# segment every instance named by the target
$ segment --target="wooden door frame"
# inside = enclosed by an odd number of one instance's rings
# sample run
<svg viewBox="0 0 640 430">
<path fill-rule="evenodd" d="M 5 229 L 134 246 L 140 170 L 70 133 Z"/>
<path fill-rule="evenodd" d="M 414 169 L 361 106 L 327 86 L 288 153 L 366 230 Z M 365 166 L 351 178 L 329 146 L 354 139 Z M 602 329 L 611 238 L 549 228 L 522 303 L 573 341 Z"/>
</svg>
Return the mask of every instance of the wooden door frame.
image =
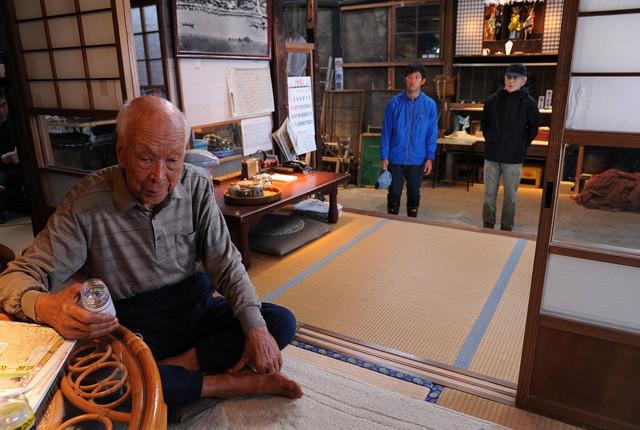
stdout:
<svg viewBox="0 0 640 430">
<path fill-rule="evenodd" d="M 592 145 L 617 147 L 621 146 L 639 148 L 640 134 L 630 133 L 595 132 L 565 129 L 565 122 L 570 81 L 572 76 L 640 76 L 640 73 L 623 74 L 617 73 L 571 73 L 578 17 L 607 14 L 612 12 L 579 13 L 579 0 L 566 0 L 564 4 L 560 47 L 552 118 L 541 208 L 531 288 L 516 399 L 517 406 L 562 419 L 599 427 L 635 428 L 633 424 L 612 414 L 606 414 L 580 407 L 581 403 L 586 404 L 591 400 L 582 399 L 560 402 L 545 398 L 533 392 L 534 370 L 538 371 L 538 378 L 551 368 L 541 363 L 536 367 L 536 357 L 549 357 L 549 345 L 559 345 L 558 339 L 549 340 L 554 336 L 570 339 L 569 344 L 588 344 L 590 349 L 599 341 L 607 342 L 616 366 L 611 374 L 625 374 L 625 363 L 620 357 L 637 357 L 640 350 L 640 335 L 596 325 L 540 314 L 548 259 L 550 255 L 560 255 L 640 268 L 640 259 L 637 254 L 597 247 L 552 242 L 555 209 L 557 204 L 556 197 L 561 179 L 563 160 L 563 147 L 568 144 Z M 619 390 L 623 399 L 636 385 L 632 382 Z M 637 13 L 637 10 L 615 11 L 615 13 Z M 542 342 L 545 348 L 538 349 L 538 342 Z M 606 413 L 615 410 L 605 407 Z"/>
</svg>

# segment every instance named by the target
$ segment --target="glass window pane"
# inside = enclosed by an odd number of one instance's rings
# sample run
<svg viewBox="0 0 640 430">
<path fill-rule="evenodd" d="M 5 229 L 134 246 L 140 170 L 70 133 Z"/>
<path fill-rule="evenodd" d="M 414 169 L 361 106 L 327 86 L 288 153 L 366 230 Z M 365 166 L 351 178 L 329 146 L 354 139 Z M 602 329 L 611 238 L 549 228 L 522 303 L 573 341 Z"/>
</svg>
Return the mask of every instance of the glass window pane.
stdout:
<svg viewBox="0 0 640 430">
<path fill-rule="evenodd" d="M 18 31 L 19 29 L 21 43 L 24 50 L 41 49 L 47 48 L 47 42 L 43 21 L 31 21 L 31 22 L 18 23 Z"/>
<path fill-rule="evenodd" d="M 138 69 L 139 85 L 141 86 L 145 86 L 149 85 L 147 74 L 147 66 L 145 61 L 137 61 Z"/>
<path fill-rule="evenodd" d="M 115 47 L 100 47 L 98 48 L 87 48 L 86 52 L 90 78 L 118 78 L 120 75 L 118 64 L 117 51 Z"/>
<path fill-rule="evenodd" d="M 359 68 L 355 69 L 344 69 L 344 85 L 345 89 L 365 89 L 370 90 L 377 89 L 375 90 L 387 89 L 387 68 Z"/>
<path fill-rule="evenodd" d="M 561 184 L 557 204 L 553 235 L 553 240 L 585 245 L 619 248 L 640 252 L 640 195 L 637 190 L 637 184 L 640 179 L 640 148 L 628 148 L 568 145 L 565 149 L 562 176 L 564 180 Z M 577 164 L 581 158 L 583 163 Z"/>
<path fill-rule="evenodd" d="M 144 46 L 144 39 L 142 34 L 138 35 L 135 35 L 134 37 L 136 52 L 136 58 L 140 60 L 146 58 Z"/>
<path fill-rule="evenodd" d="M 47 52 L 32 52 L 30 53 L 25 53 L 24 57 L 27 75 L 28 79 L 52 79 L 52 73 L 49 55 Z"/>
<path fill-rule="evenodd" d="M 76 17 L 62 17 L 60 18 L 53 18 L 48 20 L 48 24 L 52 48 L 70 47 L 80 47 L 80 39 L 78 29 L 78 23 Z"/>
<path fill-rule="evenodd" d="M 65 14 L 70 13 L 76 13 L 74 0 L 45 0 L 45 5 L 46 11 L 48 16 Z"/>
<path fill-rule="evenodd" d="M 418 33 L 418 42 L 417 58 L 424 58 L 435 59 L 440 57 L 440 46 L 439 33 L 434 33 L 429 32 L 425 33 Z"/>
<path fill-rule="evenodd" d="M 342 17 L 343 57 L 345 63 L 370 62 L 385 62 L 387 59 L 387 9 L 368 9 L 343 12 Z"/>
<path fill-rule="evenodd" d="M 49 164 L 58 167 L 64 167 L 91 171 L 116 164 L 115 150 L 116 138 L 116 123 L 115 118 L 98 120 L 87 117 L 54 116 L 56 117 L 46 117 L 53 160 L 49 160 Z"/>
<path fill-rule="evenodd" d="M 109 44 L 115 44 L 114 26 L 112 14 L 110 11 L 106 12 L 94 13 L 83 15 L 82 20 L 83 24 L 85 41 L 86 45 Z"/>
<path fill-rule="evenodd" d="M 42 12 L 39 0 L 23 0 L 19 1 L 15 1 L 13 2 L 15 9 L 16 14 L 16 18 L 19 20 L 42 17 Z"/>
<path fill-rule="evenodd" d="M 160 41 L 160 37 L 159 33 L 151 33 L 146 35 L 147 45 L 147 59 L 156 59 L 161 58 Z"/>
<path fill-rule="evenodd" d="M 85 74 L 84 63 L 81 49 L 69 49 L 67 50 L 59 50 L 53 51 L 53 56 L 56 69 L 56 74 L 59 79 L 81 79 L 85 78 Z"/>
<path fill-rule="evenodd" d="M 151 85 L 164 85 L 163 65 L 161 60 L 154 60 L 149 62 L 149 65 L 151 73 Z"/>
<path fill-rule="evenodd" d="M 417 58 L 416 35 L 414 34 L 406 34 L 402 35 L 395 35 L 395 60 L 413 60 Z"/>
<path fill-rule="evenodd" d="M 417 30 L 421 32 L 425 31 L 438 32 L 439 34 L 440 28 L 440 5 L 426 5 L 418 7 L 418 28 Z"/>
<path fill-rule="evenodd" d="M 144 17 L 145 31 L 147 32 L 154 31 L 158 31 L 158 21 L 156 9 L 156 5 L 151 5 L 143 8 Z"/>
<path fill-rule="evenodd" d="M 131 9 L 132 20 L 133 26 L 133 32 L 136 33 L 141 33 L 142 31 L 141 16 L 141 12 L 139 7 L 136 7 Z"/>
<path fill-rule="evenodd" d="M 401 8 L 396 8 L 395 12 L 396 14 L 396 27 L 395 29 L 396 33 L 400 33 L 415 32 L 417 29 L 416 23 L 416 19 L 417 7 L 403 7 Z"/>
</svg>

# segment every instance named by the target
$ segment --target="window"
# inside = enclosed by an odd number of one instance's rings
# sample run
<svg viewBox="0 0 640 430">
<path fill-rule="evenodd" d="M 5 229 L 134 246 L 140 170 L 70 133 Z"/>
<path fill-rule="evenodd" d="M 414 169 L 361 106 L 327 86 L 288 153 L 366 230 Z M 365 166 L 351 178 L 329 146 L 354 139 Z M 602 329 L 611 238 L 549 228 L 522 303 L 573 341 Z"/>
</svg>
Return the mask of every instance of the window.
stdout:
<svg viewBox="0 0 640 430">
<path fill-rule="evenodd" d="M 162 40 L 156 4 L 153 2 L 133 2 L 131 10 L 139 81 L 142 95 L 155 95 L 167 98 L 167 92 L 165 82 L 164 65 L 164 58 L 162 46 Z"/>
<path fill-rule="evenodd" d="M 44 109 L 105 110 L 115 110 L 123 101 L 124 86 L 120 76 L 116 37 L 117 26 L 108 0 L 97 0 L 92 2 L 15 1 L 16 23 L 21 44 L 26 74 L 26 81 L 31 93 L 30 107 Z"/>
<path fill-rule="evenodd" d="M 395 9 L 395 32 L 394 36 L 395 52 L 394 58 L 398 61 L 421 59 L 439 59 L 441 55 L 441 9 L 439 4 L 433 5 L 426 5 L 406 7 L 399 7 Z"/>
</svg>

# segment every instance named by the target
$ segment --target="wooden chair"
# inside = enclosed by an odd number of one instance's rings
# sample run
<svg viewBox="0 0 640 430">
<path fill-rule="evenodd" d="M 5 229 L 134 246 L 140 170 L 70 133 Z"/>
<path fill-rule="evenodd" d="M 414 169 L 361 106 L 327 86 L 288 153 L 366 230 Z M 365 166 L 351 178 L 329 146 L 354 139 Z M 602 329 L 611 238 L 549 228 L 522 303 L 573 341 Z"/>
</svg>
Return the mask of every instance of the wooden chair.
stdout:
<svg viewBox="0 0 640 430">
<path fill-rule="evenodd" d="M 61 380 L 60 389 L 68 401 L 86 414 L 71 419 L 57 426 L 56 430 L 84 421 L 100 422 L 104 424 L 105 420 L 128 424 L 128 429 L 167 429 L 167 409 L 164 402 L 159 372 L 151 351 L 142 339 L 120 325 L 115 332 L 103 338 L 79 343 L 74 350 L 67 365 L 66 374 Z M 130 403 L 130 411 L 122 407 Z M 102 378 L 96 379 L 99 374 Z M 104 376 L 105 370 L 108 375 Z"/>
</svg>

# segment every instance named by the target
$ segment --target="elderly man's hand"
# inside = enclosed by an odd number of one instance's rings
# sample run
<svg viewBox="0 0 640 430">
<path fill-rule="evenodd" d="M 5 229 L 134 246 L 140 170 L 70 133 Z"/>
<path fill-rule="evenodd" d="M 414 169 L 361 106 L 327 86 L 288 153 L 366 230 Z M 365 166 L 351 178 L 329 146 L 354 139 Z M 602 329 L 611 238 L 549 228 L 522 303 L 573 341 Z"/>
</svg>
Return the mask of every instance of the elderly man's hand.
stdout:
<svg viewBox="0 0 640 430">
<path fill-rule="evenodd" d="M 37 321 L 50 326 L 56 330 L 59 334 L 68 339 L 87 339 L 99 337 L 108 334 L 118 327 L 118 321 L 112 315 L 87 311 L 77 303 L 81 285 L 76 283 L 54 294 L 40 294 L 36 301 L 35 308 Z"/>
<path fill-rule="evenodd" d="M 246 334 L 244 350 L 240 360 L 228 371 L 233 372 L 240 371 L 248 365 L 251 365 L 256 372 L 261 373 L 274 373 L 280 371 L 283 363 L 281 353 L 275 340 L 268 330 L 265 324 L 253 328 Z"/>
</svg>

